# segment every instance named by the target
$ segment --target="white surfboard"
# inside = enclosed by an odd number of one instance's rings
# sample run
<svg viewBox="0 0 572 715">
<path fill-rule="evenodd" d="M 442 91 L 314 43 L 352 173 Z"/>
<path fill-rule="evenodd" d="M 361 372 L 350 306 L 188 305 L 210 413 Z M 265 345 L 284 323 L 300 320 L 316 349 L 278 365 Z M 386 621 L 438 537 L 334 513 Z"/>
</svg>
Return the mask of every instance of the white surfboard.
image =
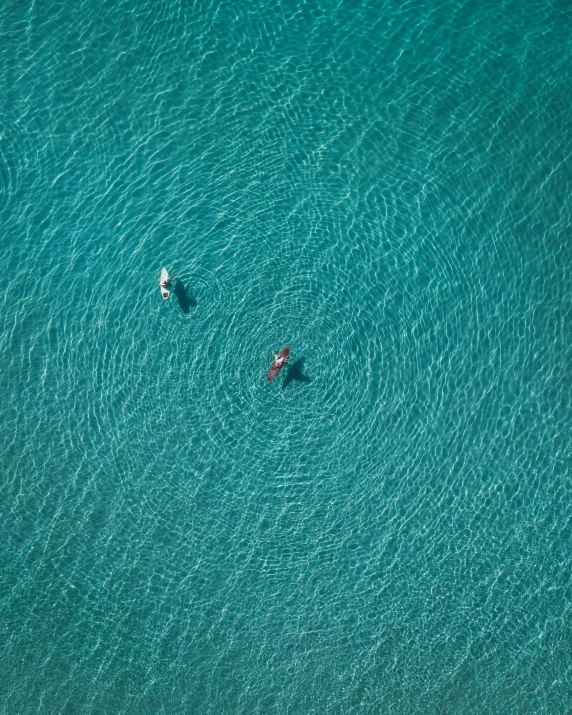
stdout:
<svg viewBox="0 0 572 715">
<path fill-rule="evenodd" d="M 161 284 L 169 281 L 169 276 L 168 271 L 164 268 L 162 268 L 161 275 L 159 281 L 160 288 L 163 299 L 168 299 L 170 295 L 170 289 Z"/>
</svg>

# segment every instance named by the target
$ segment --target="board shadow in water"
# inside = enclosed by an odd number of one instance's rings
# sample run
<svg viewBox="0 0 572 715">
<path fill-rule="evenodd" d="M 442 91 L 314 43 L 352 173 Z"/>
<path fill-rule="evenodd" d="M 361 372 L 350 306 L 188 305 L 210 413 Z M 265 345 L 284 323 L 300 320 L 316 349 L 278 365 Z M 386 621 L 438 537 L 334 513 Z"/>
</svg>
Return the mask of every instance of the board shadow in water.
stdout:
<svg viewBox="0 0 572 715">
<path fill-rule="evenodd" d="M 174 285 L 173 291 L 178 301 L 180 307 L 183 312 L 188 314 L 192 308 L 196 307 L 197 303 L 196 299 L 190 294 L 185 286 L 179 278 Z"/>
<path fill-rule="evenodd" d="M 307 383 L 311 382 L 310 378 L 304 373 L 304 366 L 305 358 L 302 357 L 297 359 L 294 363 L 290 364 L 283 382 L 282 389 L 286 388 L 292 381 Z"/>
</svg>

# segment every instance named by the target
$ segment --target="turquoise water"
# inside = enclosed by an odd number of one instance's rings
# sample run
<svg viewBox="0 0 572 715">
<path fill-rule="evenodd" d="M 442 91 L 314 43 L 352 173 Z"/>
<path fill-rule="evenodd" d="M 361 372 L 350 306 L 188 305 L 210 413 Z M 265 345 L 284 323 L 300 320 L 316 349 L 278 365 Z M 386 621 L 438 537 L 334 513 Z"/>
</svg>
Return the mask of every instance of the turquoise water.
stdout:
<svg viewBox="0 0 572 715">
<path fill-rule="evenodd" d="M 213 714 L 304 713 L 565 714 L 572 710 L 572 439 L 572 243 L 571 239 L 572 143 L 572 7 L 559 0 L 531 2 L 300 2 L 30 2 L 3 0 L 0 15 L 0 256 L 5 280 L 0 299 L 1 488 L 0 597 L 1 713 Z M 265 380 L 273 351 L 291 345 L 291 364 L 269 385 Z M 157 280 L 162 265 L 181 276 L 169 301 L 161 300 Z"/>
</svg>

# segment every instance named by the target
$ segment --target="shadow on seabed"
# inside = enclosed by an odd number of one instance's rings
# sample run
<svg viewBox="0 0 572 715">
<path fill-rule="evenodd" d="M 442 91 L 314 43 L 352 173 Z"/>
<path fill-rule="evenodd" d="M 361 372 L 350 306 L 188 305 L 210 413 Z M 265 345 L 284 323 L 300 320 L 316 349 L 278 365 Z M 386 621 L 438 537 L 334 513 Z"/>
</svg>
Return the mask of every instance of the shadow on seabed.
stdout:
<svg viewBox="0 0 572 715">
<path fill-rule="evenodd" d="M 304 366 L 305 358 L 301 357 L 287 367 L 288 369 L 282 385 L 283 389 L 287 387 L 287 385 L 293 381 L 307 383 L 311 382 L 310 378 L 304 374 Z"/>
</svg>

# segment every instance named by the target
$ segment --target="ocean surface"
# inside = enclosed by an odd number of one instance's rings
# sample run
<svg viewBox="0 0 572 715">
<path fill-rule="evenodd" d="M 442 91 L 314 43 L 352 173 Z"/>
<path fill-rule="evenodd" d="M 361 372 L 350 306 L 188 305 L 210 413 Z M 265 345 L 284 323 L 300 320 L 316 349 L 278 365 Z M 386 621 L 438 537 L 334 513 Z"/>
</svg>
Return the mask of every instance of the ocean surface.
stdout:
<svg viewBox="0 0 572 715">
<path fill-rule="evenodd" d="M 4 715 L 53 714 L 168 715 L 278 714 L 569 715 L 572 704 L 572 4 L 558 0 L 208 1 L 0 0 L 0 260 L 4 279 L 0 299 L 0 712 Z M 291 346 L 290 362 L 272 383 L 265 381 L 273 352 Z M 179 273 L 170 300 L 162 301 L 157 280 L 162 266 Z"/>
</svg>

